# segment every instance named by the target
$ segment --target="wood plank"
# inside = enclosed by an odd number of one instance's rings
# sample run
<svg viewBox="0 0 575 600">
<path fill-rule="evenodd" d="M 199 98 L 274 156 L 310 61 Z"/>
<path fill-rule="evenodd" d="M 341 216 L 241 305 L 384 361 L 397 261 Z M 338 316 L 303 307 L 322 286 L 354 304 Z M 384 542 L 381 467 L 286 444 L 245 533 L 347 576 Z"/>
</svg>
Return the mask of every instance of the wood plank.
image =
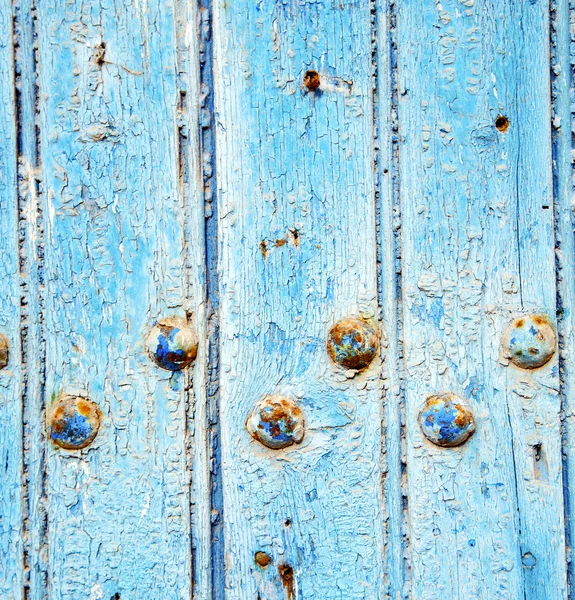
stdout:
<svg viewBox="0 0 575 600">
<path fill-rule="evenodd" d="M 45 600 L 44 590 L 47 584 L 46 545 L 45 464 L 44 403 L 45 365 L 45 347 L 43 314 L 44 306 L 44 235 L 44 231 L 39 149 L 40 145 L 38 122 L 39 100 L 36 72 L 37 51 L 35 21 L 36 15 L 32 0 L 17 0 L 13 3 L 15 60 L 17 76 L 18 138 L 18 187 L 20 250 L 21 322 L 21 362 L 25 373 L 22 394 L 22 413 L 24 478 L 23 501 L 23 535 L 24 597 L 33 600 Z"/>
<path fill-rule="evenodd" d="M 191 548 L 199 542 L 190 533 L 191 488 L 207 487 L 191 480 L 190 465 L 205 459 L 205 442 L 194 435 L 202 424 L 190 421 L 196 413 L 202 419 L 205 349 L 201 349 L 193 369 L 173 374 L 154 365 L 146 354 L 143 338 L 154 321 L 166 315 L 188 316 L 203 340 L 203 207 L 195 126 L 199 93 L 196 76 L 185 73 L 197 59 L 178 55 L 190 47 L 194 22 L 188 30 L 181 21 L 190 5 L 154 1 L 120 4 L 106 0 L 91 2 L 49 0 L 38 5 L 43 179 L 46 226 L 46 401 L 49 409 L 61 394 L 85 394 L 102 408 L 102 423 L 94 444 L 83 450 L 62 450 L 51 444 L 47 455 L 46 478 L 50 598 L 142 598 L 189 599 L 192 593 Z M 207 507 L 193 507 L 192 520 L 201 523 Z"/>
<path fill-rule="evenodd" d="M 9 600 L 18 600 L 23 598 L 24 583 L 23 568 L 22 520 L 23 516 L 22 497 L 22 438 L 20 324 L 19 250 L 18 237 L 17 160 L 17 138 L 14 69 L 12 35 L 12 3 L 4 0 L 0 4 L 0 71 L 3 75 L 3 84 L 0 90 L 0 199 L 0 302 L 0 331 L 2 350 L 0 358 L 0 463 L 2 467 L 2 491 L 0 498 L 0 596 Z M 6 348 L 8 352 L 7 363 L 4 354 Z"/>
<path fill-rule="evenodd" d="M 399 5 L 398 23 L 400 90 L 402 238 L 408 451 L 409 508 L 412 595 L 422 600 L 440 597 L 507 598 L 566 598 L 566 589 L 557 357 L 543 367 L 532 371 L 519 369 L 503 361 L 500 348 L 502 333 L 512 316 L 539 311 L 555 318 L 555 278 L 552 197 L 549 88 L 548 2 L 493 2 L 489 0 L 448 0 L 435 6 L 408 1 Z M 427 394 L 449 390 L 466 398 L 475 414 L 478 432 L 460 449 L 439 449 L 423 439 L 417 420 L 418 411 Z M 506 115 L 511 123 L 506 134 L 493 127 L 498 114 Z"/>
<path fill-rule="evenodd" d="M 246 1 L 214 4 L 214 20 L 218 201 L 220 245 L 221 341 L 221 413 L 225 556 L 227 569 L 225 590 L 228 600 L 251 598 L 363 599 L 384 597 L 383 556 L 383 511 L 381 495 L 381 421 L 379 363 L 356 377 L 330 363 L 326 350 L 327 333 L 331 324 L 353 313 L 375 320 L 378 314 L 373 136 L 373 77 L 370 4 L 349 0 L 343 2 L 255 3 Z M 251 438 L 244 425 L 254 405 L 266 395 L 279 393 L 299 402 L 306 416 L 306 432 L 302 444 L 272 451 Z M 304 73 L 310 69 L 319 72 L 321 86 L 313 92 L 303 88 Z M 261 550 L 273 560 L 267 567 L 256 566 L 253 555 Z"/>
</svg>

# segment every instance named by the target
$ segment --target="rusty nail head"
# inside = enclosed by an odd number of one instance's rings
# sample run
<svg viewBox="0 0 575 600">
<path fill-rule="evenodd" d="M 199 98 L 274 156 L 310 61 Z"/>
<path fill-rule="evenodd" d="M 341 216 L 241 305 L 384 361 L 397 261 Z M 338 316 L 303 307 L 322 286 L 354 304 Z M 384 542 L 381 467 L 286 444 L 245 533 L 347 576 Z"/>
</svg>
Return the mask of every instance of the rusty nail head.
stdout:
<svg viewBox="0 0 575 600">
<path fill-rule="evenodd" d="M 255 553 L 254 558 L 255 562 L 259 567 L 264 568 L 268 566 L 272 561 L 271 557 L 267 553 L 262 551 L 259 551 Z"/>
<path fill-rule="evenodd" d="M 48 415 L 48 423 L 49 437 L 55 444 L 64 449 L 74 450 L 84 448 L 92 443 L 96 436 L 100 426 L 101 412 L 97 404 L 87 398 L 81 396 L 63 395 L 51 408 Z"/>
<path fill-rule="evenodd" d="M 304 84 L 309 91 L 315 91 L 320 87 L 321 83 L 320 77 L 318 72 L 314 70 L 309 70 L 305 72 L 303 80 Z"/>
<path fill-rule="evenodd" d="M 375 329 L 364 320 L 357 317 L 348 317 L 336 323 L 329 332 L 327 343 L 327 350 L 332 360 L 337 364 L 347 369 L 362 370 L 369 366 L 377 353 L 379 346 L 379 337 Z"/>
<path fill-rule="evenodd" d="M 305 422 L 303 413 L 294 401 L 281 395 L 271 395 L 265 397 L 256 404 L 246 422 L 246 427 L 251 436 L 267 447 L 273 449 L 281 449 L 292 445 L 301 443 L 304 437 L 305 429 Z"/>
<path fill-rule="evenodd" d="M 0 370 L 7 366 L 8 362 L 9 354 L 9 343 L 8 339 L 5 335 L 0 333 Z"/>
<path fill-rule="evenodd" d="M 429 441 L 440 447 L 455 447 L 463 444 L 472 436 L 475 431 L 474 417 L 463 399 L 455 394 L 448 392 L 428 396 L 419 413 L 419 422 L 422 432 Z"/>
<path fill-rule="evenodd" d="M 171 371 L 181 370 L 190 365 L 195 359 L 197 355 L 198 339 L 195 333 L 189 325 L 186 319 L 178 317 L 170 317 L 159 320 L 152 328 L 146 338 L 146 345 L 148 353 L 152 359 L 159 367 Z"/>
<path fill-rule="evenodd" d="M 554 355 L 556 348 L 556 336 L 554 326 L 548 317 L 543 314 L 533 314 L 519 317 L 513 320 L 504 333 L 502 340 L 502 348 L 504 356 L 516 366 L 525 369 L 534 369 L 545 365 Z"/>
</svg>

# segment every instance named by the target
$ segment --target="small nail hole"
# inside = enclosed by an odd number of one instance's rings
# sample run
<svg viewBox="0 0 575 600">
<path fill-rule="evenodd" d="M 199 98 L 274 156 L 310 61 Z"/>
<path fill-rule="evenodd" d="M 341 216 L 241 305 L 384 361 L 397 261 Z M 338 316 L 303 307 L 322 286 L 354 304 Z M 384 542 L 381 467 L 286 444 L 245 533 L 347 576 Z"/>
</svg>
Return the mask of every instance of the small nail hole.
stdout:
<svg viewBox="0 0 575 600">
<path fill-rule="evenodd" d="M 313 91 L 317 90 L 320 86 L 321 82 L 320 77 L 318 72 L 314 70 L 309 70 L 305 72 L 303 80 L 304 84 L 309 91 Z"/>
<path fill-rule="evenodd" d="M 528 552 L 523 555 L 522 559 L 522 563 L 524 567 L 529 568 L 534 568 L 536 564 L 536 557 L 530 552 Z"/>
<path fill-rule="evenodd" d="M 287 527 L 291 526 L 292 523 L 290 519 L 286 519 L 284 523 L 285 527 Z"/>
<path fill-rule="evenodd" d="M 121 600 L 120 594 L 117 592 L 109 599 L 112 600 Z"/>
<path fill-rule="evenodd" d="M 509 120 L 506 116 L 500 115 L 498 115 L 495 120 L 495 125 L 496 129 L 500 132 L 506 132 L 509 128 L 510 124 Z"/>
</svg>

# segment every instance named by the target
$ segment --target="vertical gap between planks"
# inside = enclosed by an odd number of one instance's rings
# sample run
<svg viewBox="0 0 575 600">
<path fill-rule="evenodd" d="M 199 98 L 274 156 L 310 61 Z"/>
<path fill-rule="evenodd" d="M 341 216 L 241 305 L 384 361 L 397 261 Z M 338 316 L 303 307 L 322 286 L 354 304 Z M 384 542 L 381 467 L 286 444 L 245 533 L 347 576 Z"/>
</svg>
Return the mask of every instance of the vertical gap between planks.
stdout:
<svg viewBox="0 0 575 600">
<path fill-rule="evenodd" d="M 219 257 L 217 192 L 215 175 L 216 155 L 214 123 L 214 65 L 212 31 L 212 23 L 213 13 L 211 0 L 199 0 L 200 32 L 200 153 L 205 209 L 205 245 L 207 306 L 206 310 L 208 350 L 207 354 L 208 366 L 207 371 L 208 437 L 210 469 L 211 519 L 211 592 L 213 600 L 223 600 L 225 594 L 223 504 L 221 461 L 219 371 L 220 367 L 219 354 L 220 333 L 219 320 L 219 287 L 218 264 Z"/>
<path fill-rule="evenodd" d="M 573 58 L 571 48 L 573 41 L 572 22 L 575 18 L 575 2 L 571 0 L 557 0 L 551 4 L 550 21 L 550 33 L 551 61 L 550 65 L 551 87 L 551 123 L 553 162 L 553 181 L 557 306 L 557 317 L 559 360 L 563 459 L 563 485 L 568 597 L 574 599 L 572 554 L 573 532 L 572 527 L 573 497 L 568 488 L 575 475 L 573 461 L 573 439 L 575 435 L 573 420 L 573 394 L 575 386 L 575 358 L 574 354 L 575 330 L 575 208 L 572 204 L 573 190 L 572 150 L 573 146 L 573 110 L 571 105 L 573 98 Z"/>
<path fill-rule="evenodd" d="M 402 322 L 401 243 L 401 211 L 399 189 L 399 143 L 396 28 L 397 10 L 395 0 L 375 0 L 372 5 L 373 20 L 372 27 L 374 74 L 374 121 L 376 201 L 376 237 L 378 245 L 378 292 L 381 318 L 386 332 L 387 342 L 384 371 L 385 384 L 381 401 L 383 405 L 382 478 L 386 520 L 385 560 L 387 597 L 394 598 L 407 597 L 409 582 L 409 542 L 407 534 L 407 520 L 408 500 L 406 488 L 407 469 L 405 449 L 405 406 L 403 394 Z"/>
<path fill-rule="evenodd" d="M 46 598 L 48 585 L 45 563 L 47 532 L 47 521 L 44 503 L 46 490 L 45 471 L 44 419 L 45 345 L 43 326 L 43 266 L 44 234 L 40 179 L 41 157 L 39 122 L 39 91 L 37 83 L 36 6 L 34 0 L 16 0 L 13 4 L 13 42 L 15 77 L 15 106 L 17 138 L 18 176 L 19 265 L 21 296 L 21 318 L 20 335 L 22 370 L 21 401 L 22 405 L 23 519 L 22 523 L 24 584 L 23 597 L 27 600 Z M 34 419 L 35 413 L 40 413 L 42 418 Z"/>
</svg>

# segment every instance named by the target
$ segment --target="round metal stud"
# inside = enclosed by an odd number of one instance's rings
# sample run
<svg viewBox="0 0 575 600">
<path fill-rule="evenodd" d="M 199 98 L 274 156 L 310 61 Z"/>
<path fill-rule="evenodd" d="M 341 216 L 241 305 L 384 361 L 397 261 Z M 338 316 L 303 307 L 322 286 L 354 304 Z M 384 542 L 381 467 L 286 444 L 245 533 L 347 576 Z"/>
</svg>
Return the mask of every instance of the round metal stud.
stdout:
<svg viewBox="0 0 575 600">
<path fill-rule="evenodd" d="M 171 371 L 176 371 L 184 369 L 194 361 L 197 355 L 198 338 L 185 319 L 177 317 L 160 319 L 150 331 L 146 339 L 146 347 L 151 358 L 159 367 Z"/>
<path fill-rule="evenodd" d="M 304 415 L 296 403 L 288 398 L 278 395 L 265 397 L 256 404 L 246 422 L 246 428 L 253 438 L 269 448 L 276 449 L 282 449 L 294 444 L 300 444 L 304 438 L 305 428 Z"/>
<path fill-rule="evenodd" d="M 6 367 L 8 363 L 9 353 L 9 343 L 8 339 L 5 335 L 0 333 L 0 370 Z"/>
<path fill-rule="evenodd" d="M 552 323 L 546 315 L 540 314 L 517 317 L 509 326 L 502 337 L 502 347 L 504 356 L 518 367 L 525 369 L 533 369 L 543 366 L 549 361 L 556 351 L 556 334 Z"/>
<path fill-rule="evenodd" d="M 332 360 L 339 365 L 347 369 L 362 370 L 369 366 L 378 351 L 379 345 L 379 337 L 375 329 L 362 319 L 357 317 L 348 317 L 337 322 L 330 330 L 327 342 L 327 350 Z"/>
<path fill-rule="evenodd" d="M 439 447 L 455 447 L 461 445 L 467 441 L 475 431 L 475 425 L 473 415 L 466 405 L 464 400 L 452 393 L 444 393 L 428 396 L 419 413 L 419 423 L 423 433 L 428 440 Z"/>
<path fill-rule="evenodd" d="M 67 395 L 60 398 L 51 409 L 48 416 L 48 423 L 49 437 L 55 444 L 64 449 L 74 450 L 84 448 L 92 443 L 98 432 L 100 425 L 101 412 L 98 406 L 92 401 L 84 397 Z"/>
</svg>

